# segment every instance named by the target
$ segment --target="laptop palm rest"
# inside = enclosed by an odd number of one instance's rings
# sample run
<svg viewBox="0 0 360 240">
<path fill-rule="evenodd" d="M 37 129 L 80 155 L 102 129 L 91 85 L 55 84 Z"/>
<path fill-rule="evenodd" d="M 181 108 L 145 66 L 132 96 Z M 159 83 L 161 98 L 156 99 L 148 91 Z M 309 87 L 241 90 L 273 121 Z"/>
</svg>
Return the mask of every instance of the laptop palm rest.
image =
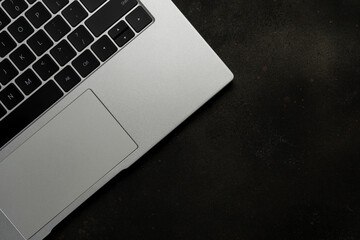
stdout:
<svg viewBox="0 0 360 240">
<path fill-rule="evenodd" d="M 88 90 L 78 98 L 1 163 L 0 174 L 0 206 L 9 219 L 19 230 L 26 239 L 30 237 L 64 209 L 117 165 L 137 148 L 136 144 L 91 90 Z"/>
<path fill-rule="evenodd" d="M 0 208 L 0 239 L 3 240 L 25 240 L 24 238 L 19 232 L 16 228 L 6 216 L 2 211 Z"/>
</svg>

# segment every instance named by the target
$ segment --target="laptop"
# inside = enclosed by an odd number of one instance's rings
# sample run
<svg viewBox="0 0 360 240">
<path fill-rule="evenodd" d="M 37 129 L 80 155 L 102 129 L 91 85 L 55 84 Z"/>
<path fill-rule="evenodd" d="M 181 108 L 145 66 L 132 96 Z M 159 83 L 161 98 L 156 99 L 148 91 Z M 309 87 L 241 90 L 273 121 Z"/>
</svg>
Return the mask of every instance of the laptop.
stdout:
<svg viewBox="0 0 360 240">
<path fill-rule="evenodd" d="M 63 219 L 117 174 L 130 166 L 232 80 L 233 74 L 207 44 L 170 0 L 0 0 L 0 240 L 28 239 L 33 240 L 43 239 Z"/>
</svg>

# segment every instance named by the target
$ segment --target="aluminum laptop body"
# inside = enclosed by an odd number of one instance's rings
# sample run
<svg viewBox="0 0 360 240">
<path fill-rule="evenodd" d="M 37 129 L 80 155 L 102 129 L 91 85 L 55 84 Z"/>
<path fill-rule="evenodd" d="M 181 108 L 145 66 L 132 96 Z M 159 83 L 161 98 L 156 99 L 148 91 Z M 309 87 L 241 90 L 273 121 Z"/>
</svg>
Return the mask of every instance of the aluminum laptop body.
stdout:
<svg viewBox="0 0 360 240">
<path fill-rule="evenodd" d="M 5 84 L 1 84 L 0 93 L 13 84 L 23 96 L 21 102 L 13 107 L 4 100 L 0 105 L 7 112 L 0 120 L 0 125 L 21 112 L 17 108 L 21 109 L 29 101 L 33 100 L 36 93 L 51 84 L 59 89 L 60 97 L 22 130 L 14 134 L 15 123 L 4 124 L 1 132 L 3 144 L 0 153 L 0 240 L 30 239 L 34 240 L 43 239 L 62 220 L 94 193 L 122 170 L 130 166 L 232 80 L 233 76 L 230 71 L 185 18 L 170 0 L 141 0 L 107 29 L 101 29 L 108 18 L 102 21 L 89 20 L 102 7 L 115 0 L 105 1 L 95 9 L 87 8 L 87 16 L 76 26 L 70 25 L 69 33 L 64 37 L 75 50 L 76 54 L 72 60 L 62 66 L 53 51 L 62 40 L 55 37 L 60 32 L 50 33 L 54 30 L 45 23 L 39 27 L 31 26 L 34 30 L 29 37 L 41 30 L 51 37 L 53 46 L 39 56 L 29 47 L 35 58 L 31 64 L 24 69 L 12 57 L 12 53 L 28 40 L 20 41 L 13 36 L 11 27 L 16 20 L 23 17 L 28 21 L 27 12 L 38 2 L 42 2 L 51 15 L 50 20 L 59 15 L 63 17 L 72 1 L 67 2 L 56 14 L 46 1 L 28 0 L 26 9 L 18 16 L 11 18 L 12 10 L 3 10 L 11 21 L 5 30 L 17 44 L 12 51 L 1 58 L 0 62 L 8 59 L 16 67 L 19 77 L 30 68 L 41 81 L 41 85 L 28 96 L 16 77 Z M 92 41 L 84 49 L 78 50 L 76 43 L 70 36 L 81 25 L 92 34 Z M 41 66 L 45 55 L 59 66 L 48 79 L 42 79 Z M 94 45 L 105 35 L 116 48 L 116 53 L 103 59 L 101 54 L 105 45 Z M 152 20 L 142 29 L 137 29 L 136 21 L 142 22 L 139 16 L 131 18 L 130 14 L 139 7 L 145 11 Z M 93 67 L 91 73 L 86 70 L 91 61 L 77 61 L 86 52 L 93 55 L 98 65 Z M 67 85 L 66 76 L 59 74 L 70 68 L 78 77 L 77 84 Z M 121 28 L 125 22 L 129 27 L 120 31 L 115 27 Z M 130 0 L 116 0 L 125 6 Z M 86 0 L 80 0 L 80 5 L 85 8 Z M 9 4 L 6 0 L 0 4 Z"/>
</svg>

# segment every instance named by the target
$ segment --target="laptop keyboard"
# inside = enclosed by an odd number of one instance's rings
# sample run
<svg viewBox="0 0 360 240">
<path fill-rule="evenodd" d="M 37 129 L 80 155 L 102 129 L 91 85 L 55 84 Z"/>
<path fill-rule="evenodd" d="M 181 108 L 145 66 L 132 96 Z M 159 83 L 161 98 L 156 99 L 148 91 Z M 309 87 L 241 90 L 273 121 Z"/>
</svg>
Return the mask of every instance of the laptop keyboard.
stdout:
<svg viewBox="0 0 360 240">
<path fill-rule="evenodd" d="M 154 21 L 143 5 L 136 0 L 78 0 L 74 1 L 64 0 L 0 0 L 0 148 L 12 139 L 63 97 L 78 85 L 149 26 Z"/>
</svg>

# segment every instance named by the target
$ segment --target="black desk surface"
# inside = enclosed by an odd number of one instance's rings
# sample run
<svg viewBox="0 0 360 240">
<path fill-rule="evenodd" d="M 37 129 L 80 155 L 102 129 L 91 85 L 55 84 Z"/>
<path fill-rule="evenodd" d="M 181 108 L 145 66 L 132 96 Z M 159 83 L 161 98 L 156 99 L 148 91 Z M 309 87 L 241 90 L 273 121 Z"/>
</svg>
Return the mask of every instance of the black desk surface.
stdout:
<svg viewBox="0 0 360 240">
<path fill-rule="evenodd" d="M 352 240 L 360 239 L 360 20 L 360 0 L 174 0 L 178 6 L 236 75 L 234 82 L 225 89 L 133 166 L 120 174 L 59 225 L 47 239 L 73 239 L 190 240 L 230 240 L 287 239 Z"/>
</svg>

